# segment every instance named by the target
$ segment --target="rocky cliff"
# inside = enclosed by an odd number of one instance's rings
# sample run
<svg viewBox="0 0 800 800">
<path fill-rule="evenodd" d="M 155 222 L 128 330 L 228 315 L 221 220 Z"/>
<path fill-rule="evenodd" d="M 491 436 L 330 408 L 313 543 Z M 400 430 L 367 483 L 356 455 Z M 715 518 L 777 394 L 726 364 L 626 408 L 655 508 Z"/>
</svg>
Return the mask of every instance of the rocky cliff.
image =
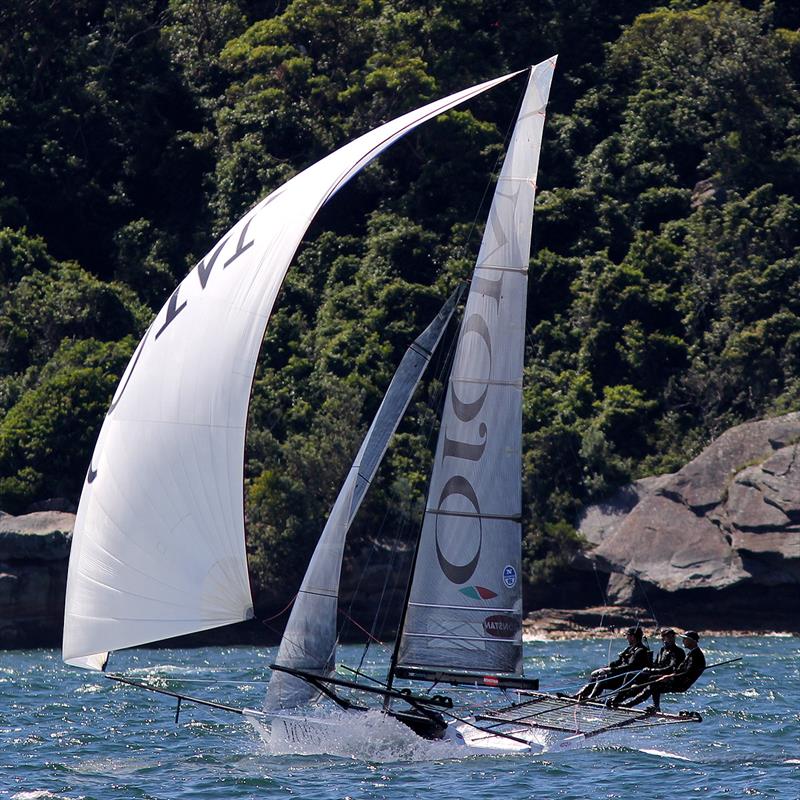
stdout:
<svg viewBox="0 0 800 800">
<path fill-rule="evenodd" d="M 800 412 L 777 418 L 744 424 L 729 430 L 677 473 L 646 478 L 619 490 L 614 496 L 587 509 L 578 527 L 590 545 L 576 567 L 601 571 L 608 576 L 606 599 L 611 605 L 589 615 L 607 622 L 620 608 L 640 619 L 640 612 L 627 607 L 637 604 L 663 624 L 702 628 L 800 631 Z M 43 510 L 15 517 L 0 512 L 0 648 L 52 645 L 60 643 L 68 555 L 75 514 L 54 510 Z M 258 640 L 266 635 L 262 625 L 249 630 L 239 625 L 217 636 L 212 632 L 203 635 L 209 641 Z M 376 573 L 360 587 L 368 584 L 376 597 L 384 591 L 382 576 Z M 585 628 L 584 620 L 570 618 L 568 627 Z M 555 604 L 563 602 L 552 593 Z M 370 617 L 366 610 L 356 616 Z M 345 585 L 343 596 L 349 606 Z"/>
<path fill-rule="evenodd" d="M 14 517 L 0 512 L 0 648 L 50 646 L 60 642 L 64 603 L 67 563 L 71 536 L 74 524 L 74 514 L 50 510 L 36 512 Z"/>
<path fill-rule="evenodd" d="M 663 592 L 661 603 L 704 606 L 713 614 L 727 608 L 730 614 L 750 617 L 743 627 L 753 627 L 755 617 L 762 612 L 766 628 L 770 614 L 785 619 L 800 617 L 800 413 L 748 423 L 729 429 L 677 473 L 646 478 L 623 488 L 605 502 L 587 509 L 578 528 L 592 546 L 585 554 L 593 565 L 610 575 L 608 592 L 611 602 L 630 603 L 637 589 Z"/>
</svg>

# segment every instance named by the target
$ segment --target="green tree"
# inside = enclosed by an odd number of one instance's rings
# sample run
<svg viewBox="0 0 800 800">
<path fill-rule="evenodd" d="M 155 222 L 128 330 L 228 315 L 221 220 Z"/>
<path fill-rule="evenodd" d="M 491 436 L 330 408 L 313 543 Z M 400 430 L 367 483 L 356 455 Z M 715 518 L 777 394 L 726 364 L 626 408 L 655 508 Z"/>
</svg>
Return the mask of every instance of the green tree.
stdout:
<svg viewBox="0 0 800 800">
<path fill-rule="evenodd" d="M 35 384 L 9 410 L 0 423 L 0 507 L 12 513 L 21 513 L 32 501 L 49 497 L 78 498 L 100 425 L 116 386 L 117 379 L 135 346 L 134 338 L 128 337 L 122 341 L 104 343 L 89 339 L 74 343 L 64 342 L 44 367 Z"/>
<path fill-rule="evenodd" d="M 136 295 L 124 285 L 99 281 L 76 265 L 67 263 L 56 266 L 47 273 L 34 270 L 19 280 L 0 307 L 0 372 L 20 372 L 32 365 L 40 365 L 50 358 L 64 339 L 98 338 L 120 338 L 129 334 L 142 333 L 151 313 L 136 299 Z"/>
<path fill-rule="evenodd" d="M 116 232 L 133 220 L 149 219 L 156 240 L 166 228 L 172 232 L 170 261 L 177 275 L 182 272 L 182 258 L 191 250 L 202 199 L 203 156 L 187 133 L 197 128 L 200 119 L 191 97 L 185 92 L 161 42 L 162 4 L 156 0 L 144 2 L 55 2 L 11 0 L 0 15 L 0 152 L 4 153 L 0 176 L 0 224 L 16 228 L 26 226 L 32 234 L 41 235 L 56 258 L 79 261 L 89 272 L 108 280 L 121 268 L 114 242 Z"/>
</svg>

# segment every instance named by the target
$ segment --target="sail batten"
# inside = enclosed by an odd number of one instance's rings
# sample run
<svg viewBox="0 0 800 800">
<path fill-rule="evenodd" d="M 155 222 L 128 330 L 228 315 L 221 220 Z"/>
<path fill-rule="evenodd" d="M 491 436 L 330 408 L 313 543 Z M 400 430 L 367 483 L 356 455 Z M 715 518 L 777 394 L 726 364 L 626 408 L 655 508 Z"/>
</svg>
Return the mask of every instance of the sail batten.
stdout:
<svg viewBox="0 0 800 800">
<path fill-rule="evenodd" d="M 492 644 L 503 643 L 519 644 L 519 638 L 508 638 L 466 635 L 444 634 L 434 634 L 406 633 L 405 635 L 409 637 L 415 637 L 427 639 L 444 640 L 452 641 L 457 643 L 470 642 L 487 642 Z M 429 664 L 425 666 L 443 666 L 443 664 Z M 408 664 L 402 666 L 421 666 Z"/>
<path fill-rule="evenodd" d="M 521 514 L 493 514 L 477 513 L 465 511 L 447 511 L 435 508 L 427 508 L 425 512 L 432 515 L 445 516 L 451 516 L 469 518 L 484 519 L 489 520 L 494 519 L 516 521 L 521 520 Z"/>
<path fill-rule="evenodd" d="M 453 610 L 462 610 L 469 611 L 474 610 L 472 606 L 449 605 L 430 603 L 416 603 L 412 602 L 408 605 L 424 608 L 435 608 Z M 512 608 L 494 607 L 488 606 L 483 610 L 499 613 L 510 613 L 515 610 Z M 415 634 L 407 634 L 411 636 Z"/>
<path fill-rule="evenodd" d="M 149 327 L 122 376 L 97 441 L 81 497 L 73 535 L 65 605 L 63 659 L 81 666 L 94 666 L 106 652 L 242 621 L 253 616 L 244 539 L 243 472 L 246 420 L 253 377 L 266 326 L 287 269 L 310 222 L 324 203 L 369 161 L 414 127 L 518 74 L 512 73 L 442 98 L 387 123 L 353 141 L 292 178 L 245 214 L 179 284 Z M 169 615 L 169 605 L 136 600 L 144 581 L 146 593 L 181 599 L 195 614 Z M 139 602 L 142 621 L 129 621 L 130 608 Z M 103 615 L 105 623 L 88 625 L 83 617 Z"/>
<path fill-rule="evenodd" d="M 521 445 L 523 364 L 528 263 L 530 257 L 532 217 L 545 108 L 555 63 L 553 59 L 533 67 L 498 181 L 472 279 L 448 387 L 406 615 L 400 637 L 396 663 L 397 669 L 441 667 L 485 674 L 522 675 L 521 513 Z"/>
<path fill-rule="evenodd" d="M 485 263 L 481 264 L 481 269 L 485 270 L 506 271 L 527 274 L 529 270 L 527 267 L 521 267 L 510 265 L 496 265 Z"/>
</svg>

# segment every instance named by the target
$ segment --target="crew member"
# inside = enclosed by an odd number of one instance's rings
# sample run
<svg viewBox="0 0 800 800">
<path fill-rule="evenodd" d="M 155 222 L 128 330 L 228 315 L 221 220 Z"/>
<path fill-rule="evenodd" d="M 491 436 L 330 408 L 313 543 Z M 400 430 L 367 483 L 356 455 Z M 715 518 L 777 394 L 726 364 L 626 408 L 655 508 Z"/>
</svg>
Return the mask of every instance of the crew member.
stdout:
<svg viewBox="0 0 800 800">
<path fill-rule="evenodd" d="M 642 644 L 643 630 L 638 627 L 627 628 L 626 635 L 628 646 L 607 667 L 596 669 L 591 674 L 592 680 L 575 695 L 575 699 L 582 700 L 592 699 L 602 692 L 621 688 L 633 677 L 631 673 L 637 673 L 650 665 L 651 651 Z"/>
<path fill-rule="evenodd" d="M 674 630 L 669 628 L 661 631 L 662 645 L 656 657 L 654 665 L 651 669 L 652 672 L 658 674 L 668 674 L 674 672 L 684 660 L 685 656 L 685 651 L 676 644 L 676 634 Z"/>
<path fill-rule="evenodd" d="M 630 707 L 642 702 L 652 696 L 653 704 L 646 710 L 651 711 L 660 711 L 660 695 L 669 692 L 685 692 L 699 678 L 706 666 L 705 657 L 698 644 L 699 634 L 693 629 L 682 634 L 682 643 L 686 650 L 685 658 L 674 671 L 658 677 L 624 705 Z"/>
<path fill-rule="evenodd" d="M 631 679 L 631 689 L 624 689 L 616 694 L 613 698 L 608 701 L 608 705 L 615 707 L 621 705 L 641 692 L 643 685 L 652 683 L 660 676 L 674 673 L 683 661 L 685 656 L 684 650 L 675 643 L 675 630 L 667 628 L 661 631 L 662 645 L 656 656 L 654 666 L 644 669 Z"/>
</svg>

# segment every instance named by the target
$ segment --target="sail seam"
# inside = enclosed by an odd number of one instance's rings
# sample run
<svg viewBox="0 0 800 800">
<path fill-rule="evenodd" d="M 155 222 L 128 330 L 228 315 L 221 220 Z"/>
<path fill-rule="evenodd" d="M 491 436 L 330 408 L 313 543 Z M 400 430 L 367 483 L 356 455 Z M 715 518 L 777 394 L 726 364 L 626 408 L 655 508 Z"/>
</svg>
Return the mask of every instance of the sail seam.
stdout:
<svg viewBox="0 0 800 800">
<path fill-rule="evenodd" d="M 429 350 L 416 342 L 412 342 L 408 349 L 418 353 L 421 356 L 428 362 L 432 356 L 432 351 Z"/>
<path fill-rule="evenodd" d="M 240 618 L 229 615 L 216 617 L 212 616 L 177 618 L 165 618 L 156 620 L 165 624 L 180 623 L 195 623 L 200 622 L 207 627 L 200 628 L 192 632 L 197 632 L 208 629 L 210 622 L 212 627 L 244 621 Z M 71 617 L 80 619 L 119 623 L 121 622 L 150 623 L 154 621 L 152 617 L 116 617 L 100 616 L 70 612 Z M 97 653 L 86 653 L 88 654 L 75 656 L 85 658 Z M 131 647 L 137 645 L 125 645 L 125 647 Z M 140 644 L 148 644 L 150 640 Z M 112 646 L 110 650 L 116 649 Z"/>
<path fill-rule="evenodd" d="M 327 590 L 320 590 L 302 589 L 302 588 L 298 590 L 298 593 L 309 594 L 330 598 L 338 599 L 338 593 Z"/>
<path fill-rule="evenodd" d="M 451 666 L 434 664 L 428 665 L 423 665 L 407 662 L 402 665 L 402 669 L 409 673 L 417 672 L 429 674 L 437 676 L 441 675 L 443 680 L 447 680 L 453 677 L 463 678 L 469 680 L 477 679 L 482 681 L 487 675 L 492 675 L 502 679 L 517 679 L 524 676 L 511 672 L 494 671 L 490 672 L 486 671 L 471 671 L 465 668 L 459 668 L 457 672 L 452 670 Z M 417 676 L 407 675 L 412 679 L 418 679 Z"/>
<path fill-rule="evenodd" d="M 492 607 L 476 606 L 454 605 L 427 603 L 409 602 L 409 606 L 428 608 L 438 608 L 456 610 L 460 610 L 484 612 L 494 612 L 517 613 L 514 608 Z"/>
<path fill-rule="evenodd" d="M 143 571 L 131 566 L 127 566 L 133 571 L 172 591 L 177 591 L 175 586 L 157 578 L 154 578 Z M 118 593 L 122 595 L 122 591 L 118 588 L 105 583 L 89 575 L 78 567 L 77 572 L 96 584 L 102 587 Z M 124 565 L 124 562 L 116 556 L 101 543 L 95 540 L 90 540 L 91 544 L 119 564 Z M 115 524 L 102 504 L 98 500 L 98 505 L 106 515 L 115 529 L 121 533 L 119 527 Z M 182 603 L 170 603 L 178 607 L 184 607 Z M 141 547 L 137 543 L 137 548 L 140 552 L 144 553 Z M 113 478 L 113 472 L 109 472 L 108 474 Z M 148 601 L 156 598 L 147 597 Z"/>
<path fill-rule="evenodd" d="M 453 382 L 469 383 L 481 385 L 511 386 L 522 389 L 522 379 L 510 381 L 494 380 L 488 380 L 451 376 L 449 380 L 451 384 Z"/>
<path fill-rule="evenodd" d="M 246 426 L 237 424 L 233 425 L 223 424 L 217 424 L 170 419 L 169 420 L 147 419 L 131 417 L 118 417 L 115 421 L 119 423 L 131 423 L 147 425 L 176 425 L 219 430 L 242 430 Z"/>
<path fill-rule="evenodd" d="M 506 643 L 520 644 L 522 639 L 493 637 L 463 636 L 459 636 L 448 634 L 416 633 L 405 631 L 404 636 L 419 638 L 431 638 L 452 640 L 461 641 L 478 641 L 483 642 Z"/>
<path fill-rule="evenodd" d="M 507 265 L 497 265 L 477 264 L 475 269 L 483 269 L 495 271 L 514 272 L 523 274 L 527 274 L 530 270 L 526 267 L 518 267 Z"/>
<path fill-rule="evenodd" d="M 431 508 L 425 510 L 425 514 L 448 516 L 465 517 L 481 519 L 486 519 L 505 520 L 515 522 L 521 522 L 521 514 L 506 515 L 502 514 L 490 514 L 462 511 L 451 511 Z"/>
<path fill-rule="evenodd" d="M 364 474 L 359 471 L 356 472 L 357 478 L 358 479 L 360 479 L 364 481 L 369 485 L 371 485 L 371 480 L 364 475 Z"/>
</svg>

